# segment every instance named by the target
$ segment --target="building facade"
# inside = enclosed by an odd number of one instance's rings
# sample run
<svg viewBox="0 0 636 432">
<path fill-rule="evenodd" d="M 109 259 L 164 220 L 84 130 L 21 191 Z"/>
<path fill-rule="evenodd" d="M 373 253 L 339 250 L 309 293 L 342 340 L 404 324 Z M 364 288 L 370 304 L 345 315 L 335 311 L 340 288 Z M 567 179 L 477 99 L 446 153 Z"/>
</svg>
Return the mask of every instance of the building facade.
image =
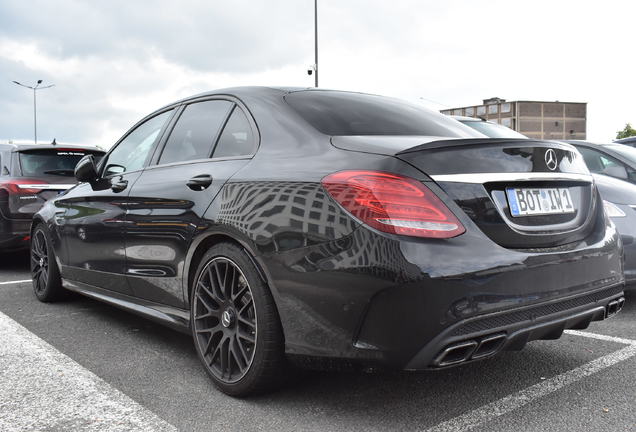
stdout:
<svg viewBox="0 0 636 432">
<path fill-rule="evenodd" d="M 567 139 L 586 139 L 587 104 L 574 102 L 522 101 L 509 101 L 499 98 L 484 99 L 482 104 L 442 110 L 442 114 L 481 118 L 504 125 L 531 138 L 560 140 Z"/>
</svg>

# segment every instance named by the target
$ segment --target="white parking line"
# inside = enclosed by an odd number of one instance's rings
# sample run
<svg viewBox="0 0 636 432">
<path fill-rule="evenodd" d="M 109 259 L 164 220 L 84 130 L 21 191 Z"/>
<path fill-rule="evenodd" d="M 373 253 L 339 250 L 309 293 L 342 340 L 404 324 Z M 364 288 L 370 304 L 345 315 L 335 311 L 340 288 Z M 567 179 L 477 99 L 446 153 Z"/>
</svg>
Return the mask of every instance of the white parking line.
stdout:
<svg viewBox="0 0 636 432">
<path fill-rule="evenodd" d="M 21 283 L 32 282 L 31 278 L 26 280 L 22 280 L 8 281 L 0 282 L 0 285 L 14 284 Z"/>
<path fill-rule="evenodd" d="M 0 430 L 8 432 L 17 431 L 63 430 L 84 431 L 177 431 L 174 427 L 125 395 L 5 315 L 0 312 Z"/>
<path fill-rule="evenodd" d="M 565 333 L 578 336 L 596 339 L 606 341 L 619 343 L 629 345 L 636 345 L 636 340 L 622 338 L 600 334 L 594 333 L 575 330 L 565 330 Z"/>
<path fill-rule="evenodd" d="M 566 386 L 630 358 L 636 356 L 636 341 L 591 333 L 571 330 L 566 332 L 573 335 L 620 343 L 629 346 L 594 360 L 581 366 L 546 380 L 513 394 L 437 425 L 427 430 L 427 432 L 449 432 L 468 431 L 473 429 L 556 391 Z"/>
</svg>

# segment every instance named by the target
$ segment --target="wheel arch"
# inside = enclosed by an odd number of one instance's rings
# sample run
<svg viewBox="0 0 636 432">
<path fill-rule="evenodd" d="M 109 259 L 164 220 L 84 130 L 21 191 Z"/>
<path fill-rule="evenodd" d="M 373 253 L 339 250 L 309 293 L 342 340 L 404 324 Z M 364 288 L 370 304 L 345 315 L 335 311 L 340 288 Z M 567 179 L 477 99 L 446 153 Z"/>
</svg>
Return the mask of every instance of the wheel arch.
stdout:
<svg viewBox="0 0 636 432">
<path fill-rule="evenodd" d="M 188 310 L 190 307 L 190 299 L 192 287 L 198 266 L 206 251 L 216 244 L 226 242 L 234 244 L 243 249 L 256 268 L 262 280 L 266 283 L 272 294 L 278 313 L 280 310 L 278 303 L 278 292 L 265 266 L 256 251 L 256 245 L 248 238 L 241 233 L 228 230 L 217 229 L 208 231 L 200 234 L 193 241 L 190 247 L 185 260 L 183 280 L 184 297 Z"/>
<path fill-rule="evenodd" d="M 44 220 L 40 215 L 36 213 L 33 217 L 30 227 L 30 236 L 32 237 L 33 232 L 35 228 L 38 224 L 46 224 Z"/>
</svg>

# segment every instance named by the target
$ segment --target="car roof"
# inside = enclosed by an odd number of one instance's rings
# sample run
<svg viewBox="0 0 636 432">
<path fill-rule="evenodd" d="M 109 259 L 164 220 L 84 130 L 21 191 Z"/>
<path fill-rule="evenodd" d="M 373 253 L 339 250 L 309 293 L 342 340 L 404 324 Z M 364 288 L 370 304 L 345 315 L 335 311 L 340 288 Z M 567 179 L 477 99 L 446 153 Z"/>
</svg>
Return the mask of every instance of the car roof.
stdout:
<svg viewBox="0 0 636 432">
<path fill-rule="evenodd" d="M 323 88 L 309 87 L 277 86 L 239 86 L 208 91 L 186 97 L 168 104 L 154 111 L 153 114 L 161 111 L 167 108 L 171 107 L 194 100 L 206 97 L 228 95 L 233 96 L 239 99 L 252 96 L 261 96 L 278 97 L 297 92 L 332 92 L 354 94 L 361 94 L 384 97 L 391 98 L 387 96 L 361 92 Z"/>
<path fill-rule="evenodd" d="M 617 139 L 612 142 L 616 143 L 632 143 L 636 142 L 636 136 L 631 136 L 633 137 L 628 137 L 620 139 Z"/>
</svg>

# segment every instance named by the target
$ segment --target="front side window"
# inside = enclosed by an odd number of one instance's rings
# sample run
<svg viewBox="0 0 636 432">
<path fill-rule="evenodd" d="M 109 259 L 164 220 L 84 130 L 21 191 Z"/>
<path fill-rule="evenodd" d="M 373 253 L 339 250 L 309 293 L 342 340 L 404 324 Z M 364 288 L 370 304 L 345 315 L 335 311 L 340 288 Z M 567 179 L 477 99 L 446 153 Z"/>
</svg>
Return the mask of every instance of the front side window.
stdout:
<svg viewBox="0 0 636 432">
<path fill-rule="evenodd" d="M 215 148 L 213 157 L 223 157 L 249 155 L 255 151 L 255 142 L 250 124 L 245 114 L 240 108 L 236 107 L 233 112 L 226 125 Z"/>
<path fill-rule="evenodd" d="M 211 100 L 189 104 L 180 116 L 167 141 L 158 163 L 163 164 L 209 158 L 214 142 L 221 127 L 234 103 L 224 100 Z"/>
<path fill-rule="evenodd" d="M 172 110 L 160 114 L 148 120 L 139 126 L 126 136 L 108 156 L 104 173 L 105 176 L 138 170 L 143 168 L 148 158 L 151 149 L 158 138 L 162 129 L 172 114 Z"/>
</svg>

